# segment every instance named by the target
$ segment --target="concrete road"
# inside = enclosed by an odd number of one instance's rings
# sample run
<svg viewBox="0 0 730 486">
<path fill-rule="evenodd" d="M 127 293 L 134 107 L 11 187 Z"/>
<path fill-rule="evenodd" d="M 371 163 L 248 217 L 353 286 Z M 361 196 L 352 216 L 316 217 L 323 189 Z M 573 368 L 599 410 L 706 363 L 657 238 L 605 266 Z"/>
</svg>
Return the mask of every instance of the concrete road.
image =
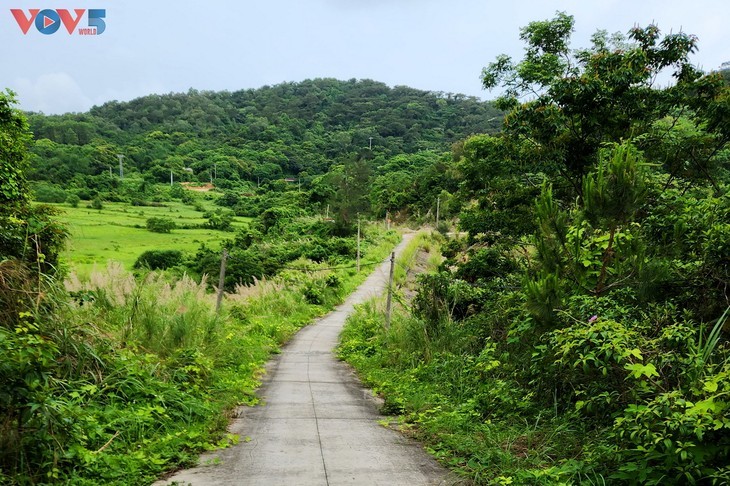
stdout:
<svg viewBox="0 0 730 486">
<path fill-rule="evenodd" d="M 415 442 L 381 425 L 376 401 L 368 390 L 364 389 L 347 365 L 337 360 L 333 354 L 342 326 L 355 305 L 383 293 L 387 285 L 389 262 L 374 271 L 367 280 L 338 308 L 312 325 L 301 330 L 276 359 L 269 363 L 267 375 L 259 392 L 263 403 L 257 407 L 242 407 L 229 430 L 242 438 L 238 445 L 201 456 L 200 467 L 182 471 L 155 485 L 187 484 L 198 485 L 285 485 L 289 486 L 356 485 L 426 485 L 451 484 L 445 471 Z M 413 235 L 406 235 L 396 251 L 401 250 Z"/>
</svg>

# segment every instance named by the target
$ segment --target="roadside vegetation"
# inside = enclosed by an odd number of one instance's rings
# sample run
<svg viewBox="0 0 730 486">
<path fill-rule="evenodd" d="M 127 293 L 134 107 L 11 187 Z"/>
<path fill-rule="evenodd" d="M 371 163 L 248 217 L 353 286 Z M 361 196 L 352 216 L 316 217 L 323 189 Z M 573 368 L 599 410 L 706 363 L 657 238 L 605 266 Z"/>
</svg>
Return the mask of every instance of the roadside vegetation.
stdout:
<svg viewBox="0 0 730 486">
<path fill-rule="evenodd" d="M 412 304 L 399 310 L 386 330 L 379 305 L 363 306 L 347 325 L 339 352 L 385 400 L 384 411 L 399 417 L 397 426 L 423 440 L 437 458 L 477 484 L 557 485 L 562 484 L 728 484 L 730 480 L 730 345 L 728 341 L 730 246 L 729 164 L 730 112 L 728 85 L 718 73 L 703 74 L 688 62 L 698 39 L 682 32 L 663 36 L 655 26 L 633 28 L 626 37 L 597 33 L 590 48 L 578 50 L 568 48 L 574 20 L 563 13 L 550 20 L 531 23 L 520 32 L 528 47 L 520 62 L 502 55 L 482 72 L 485 87 L 503 86 L 506 90 L 498 105 L 509 110 L 501 136 L 477 135 L 454 147 L 454 169 L 460 188 L 453 201 L 462 208 L 458 222 L 465 235 L 440 244 L 445 260 L 433 273 L 422 275 Z M 659 71 L 670 71 L 675 83 L 662 89 L 652 86 Z M 530 101 L 520 102 L 525 93 L 533 93 Z"/>
<path fill-rule="evenodd" d="M 225 433 L 228 419 L 235 406 L 255 403 L 254 393 L 263 364 L 298 329 L 339 303 L 367 274 L 356 273 L 351 228 L 341 224 L 337 231 L 347 236 L 329 237 L 336 224 L 309 214 L 302 206 L 277 205 L 275 215 L 264 213 L 260 218 L 230 219 L 223 230 L 215 207 L 200 216 L 177 204 L 139 206 L 142 216 L 125 204 L 102 202 L 107 207 L 76 209 L 77 219 L 92 211 L 114 239 L 127 229 L 140 236 L 120 243 L 119 253 L 113 248 L 114 261 L 84 275 L 60 270 L 66 231 L 79 229 L 59 223 L 59 207 L 32 203 L 24 175 L 27 162 L 25 156 L 30 137 L 23 114 L 14 109 L 12 95 L 2 94 L 0 101 L 1 158 L 0 200 L 0 310 L 3 319 L 0 328 L 0 484 L 146 484 L 175 467 L 193 464 L 202 450 L 231 444 L 240 439 Z M 211 293 L 204 256 L 215 255 L 215 276 L 220 266 L 220 248 L 200 245 L 191 250 L 153 239 L 160 233 L 142 225 L 144 216 L 161 219 L 171 212 L 178 215 L 172 235 L 207 225 L 230 236 L 219 245 L 230 249 L 228 278 L 221 313 L 215 313 L 215 295 Z M 364 268 L 383 261 L 400 237 L 395 231 L 385 231 L 382 225 L 362 223 L 361 251 Z M 144 250 L 138 242 L 154 240 L 162 247 L 141 253 L 133 274 L 128 260 L 118 258 L 123 246 Z M 266 268 L 257 267 L 254 257 L 266 260 Z M 306 253 L 322 246 L 326 248 L 315 255 Z"/>
</svg>

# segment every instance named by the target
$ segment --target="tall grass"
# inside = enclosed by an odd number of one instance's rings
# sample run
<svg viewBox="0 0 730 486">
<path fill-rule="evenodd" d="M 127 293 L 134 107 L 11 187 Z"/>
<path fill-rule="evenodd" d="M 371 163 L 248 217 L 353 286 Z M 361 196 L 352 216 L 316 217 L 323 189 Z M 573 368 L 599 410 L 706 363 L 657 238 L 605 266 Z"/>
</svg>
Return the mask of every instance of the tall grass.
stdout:
<svg viewBox="0 0 730 486">
<path fill-rule="evenodd" d="M 0 371 L 16 380 L 0 383 L 0 395 L 14 404 L 0 426 L 0 484 L 31 484 L 53 482 L 72 484 L 149 484 L 165 470 L 192 463 L 199 451 L 237 440 L 226 433 L 227 415 L 237 405 L 255 403 L 255 391 L 265 361 L 300 328 L 338 303 L 369 274 L 369 268 L 358 274 L 353 268 L 327 270 L 311 262 L 297 262 L 313 268 L 312 272 L 291 272 L 272 279 L 263 279 L 226 295 L 221 314 L 215 312 L 215 296 L 206 292 L 206 280 L 196 281 L 185 275 L 175 278 L 155 271 L 138 277 L 113 263 L 83 279 L 72 273 L 65 282 L 66 292 L 49 289 L 40 294 L 46 303 L 39 306 L 36 315 L 24 313 L 15 329 L 0 326 Z M 394 233 L 383 235 L 374 230 L 365 248 L 368 261 L 384 260 L 399 236 Z"/>
<path fill-rule="evenodd" d="M 195 349 L 205 349 L 215 342 L 218 319 L 214 312 L 212 296 L 206 294 L 206 282 L 204 277 L 199 283 L 185 275 L 171 283 L 162 273 L 153 272 L 138 278 L 126 271 L 117 263 L 109 263 L 105 272 L 93 271 L 88 281 L 82 282 L 73 273 L 66 283 L 67 288 L 78 298 L 91 300 L 92 305 L 79 305 L 78 313 L 104 322 L 107 331 L 115 334 L 116 340 L 124 345 L 133 345 L 144 351 L 168 358 L 175 350 L 184 348 Z"/>
</svg>

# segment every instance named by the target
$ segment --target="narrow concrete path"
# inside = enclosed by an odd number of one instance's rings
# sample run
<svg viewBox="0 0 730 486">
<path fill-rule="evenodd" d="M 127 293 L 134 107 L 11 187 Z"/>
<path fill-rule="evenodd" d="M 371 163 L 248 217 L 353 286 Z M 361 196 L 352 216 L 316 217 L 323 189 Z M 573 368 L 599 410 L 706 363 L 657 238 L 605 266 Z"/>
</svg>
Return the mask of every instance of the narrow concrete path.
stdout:
<svg viewBox="0 0 730 486">
<path fill-rule="evenodd" d="M 342 326 L 355 305 L 382 294 L 387 286 L 389 262 L 376 269 L 362 285 L 339 307 L 313 324 L 301 330 L 276 359 L 269 363 L 267 376 L 259 392 L 263 402 L 260 406 L 241 408 L 229 430 L 241 436 L 241 443 L 233 447 L 203 455 L 199 467 L 181 472 L 155 485 L 187 484 L 198 485 L 283 485 L 310 486 L 367 485 L 409 486 L 447 484 L 447 472 L 425 453 L 420 445 L 397 432 L 381 426 L 376 402 L 368 390 L 364 389 L 347 365 L 337 360 L 333 354 Z M 399 254 L 413 235 L 408 233 L 395 251 Z"/>
</svg>

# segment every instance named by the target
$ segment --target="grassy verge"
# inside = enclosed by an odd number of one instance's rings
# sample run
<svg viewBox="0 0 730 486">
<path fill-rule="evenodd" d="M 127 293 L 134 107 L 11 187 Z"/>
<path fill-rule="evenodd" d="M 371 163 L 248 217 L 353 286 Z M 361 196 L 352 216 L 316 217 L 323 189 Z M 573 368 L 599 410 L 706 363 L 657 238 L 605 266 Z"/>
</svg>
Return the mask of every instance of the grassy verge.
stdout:
<svg viewBox="0 0 730 486">
<path fill-rule="evenodd" d="M 166 471 L 193 464 L 201 451 L 234 443 L 239 439 L 226 433 L 229 413 L 236 405 L 255 403 L 254 393 L 264 362 L 301 327 L 333 307 L 367 276 L 368 270 L 358 274 L 351 268 L 327 270 L 310 262 L 296 262 L 313 268 L 311 272 L 292 271 L 227 295 L 220 315 L 214 314 L 214 296 L 206 292 L 206 282 L 196 282 L 186 277 L 173 281 L 156 272 L 138 278 L 113 263 L 103 272 L 93 272 L 88 280 L 75 280 L 71 302 L 56 288 L 52 313 L 48 311 L 51 301 L 12 333 L 0 333 L 0 350 L 4 354 L 3 370 L 18 376 L 17 391 L 28 406 L 18 412 L 17 422 L 25 424 L 23 429 L 0 428 L 0 484 L 61 483 L 79 485 L 138 485 L 152 482 Z M 365 246 L 367 261 L 383 261 L 400 237 L 372 228 Z M 40 364 L 32 370 L 23 364 L 30 360 Z"/>
<path fill-rule="evenodd" d="M 520 389 L 511 382 L 511 372 L 496 351 L 496 347 L 489 344 L 476 353 L 470 341 L 476 332 L 467 325 L 448 322 L 434 324 L 415 316 L 407 306 L 396 306 L 390 329 L 383 329 L 383 301 L 376 299 L 358 308 L 346 324 L 338 351 L 339 357 L 354 366 L 363 380 L 385 399 L 383 412 L 397 416 L 398 427 L 423 441 L 430 453 L 445 465 L 476 484 L 567 484 L 565 479 L 585 484 L 604 484 L 602 477 L 580 476 L 577 458 L 584 453 L 578 445 L 581 437 L 581 425 L 547 411 L 530 422 L 522 420 L 521 410 L 531 403 L 530 397 L 518 397 L 514 391 Z M 423 258 L 423 248 L 430 250 L 426 271 L 435 269 L 440 261 L 438 242 L 425 235 L 413 241 L 400 260 L 400 287 L 408 288 L 415 267 Z M 485 409 L 501 411 L 485 417 L 481 411 Z"/>
</svg>

